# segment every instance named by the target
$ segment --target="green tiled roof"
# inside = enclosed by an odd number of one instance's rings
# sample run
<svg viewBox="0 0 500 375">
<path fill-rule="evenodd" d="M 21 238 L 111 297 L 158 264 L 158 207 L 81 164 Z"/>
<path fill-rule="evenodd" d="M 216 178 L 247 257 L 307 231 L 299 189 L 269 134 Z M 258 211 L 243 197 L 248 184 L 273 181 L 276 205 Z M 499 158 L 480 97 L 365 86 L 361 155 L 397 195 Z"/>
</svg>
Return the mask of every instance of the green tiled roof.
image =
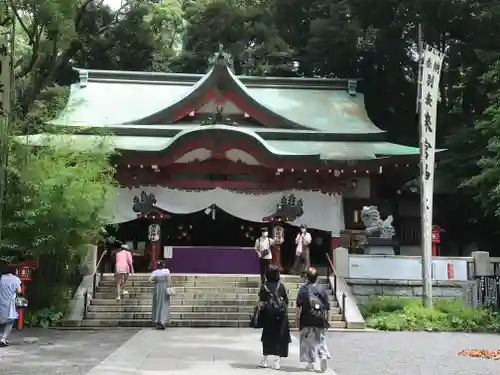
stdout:
<svg viewBox="0 0 500 375">
<path fill-rule="evenodd" d="M 333 141 L 329 142 L 301 141 L 280 141 L 266 140 L 251 131 L 223 125 L 214 125 L 211 129 L 235 131 L 243 136 L 250 137 L 262 144 L 269 152 L 279 156 L 318 156 L 324 160 L 368 160 L 383 156 L 402 155 L 415 155 L 419 154 L 419 149 L 383 142 L 343 142 Z M 116 136 L 45 134 L 32 135 L 28 137 L 28 143 L 35 146 L 56 145 L 70 145 L 78 149 L 87 149 L 99 145 L 120 150 L 143 151 L 155 152 L 165 150 L 176 140 L 187 134 L 197 131 L 205 131 L 211 128 L 206 126 L 181 132 L 173 137 L 152 137 Z M 27 137 L 23 136 L 19 139 L 25 143 Z"/>
<path fill-rule="evenodd" d="M 92 71 L 89 71 L 90 77 L 87 83 L 83 86 L 79 83 L 72 85 L 67 107 L 52 124 L 71 126 L 106 126 L 130 123 L 145 124 L 139 120 L 168 108 L 194 92 L 211 75 L 182 75 L 162 74 L 140 73 L 124 72 L 108 72 L 109 76 L 92 78 Z M 372 123 L 366 114 L 363 95 L 358 93 L 350 95 L 347 88 L 347 83 L 341 88 L 335 80 L 288 79 L 288 83 L 273 84 L 273 79 L 259 80 L 249 77 L 237 77 L 228 71 L 238 88 L 261 106 L 290 121 L 313 131 L 343 134 L 377 134 L 383 132 Z M 125 79 L 126 75 L 130 75 L 129 79 Z"/>
<path fill-rule="evenodd" d="M 276 156 L 309 157 L 326 161 L 357 160 L 370 160 L 389 156 L 419 155 L 419 149 L 382 141 L 384 133 L 370 121 L 365 110 L 363 95 L 348 89 L 353 81 L 329 79 L 252 77 L 235 76 L 229 68 L 215 65 L 207 75 L 104 71 L 80 71 L 86 78 L 72 85 L 66 109 L 51 124 L 55 125 L 54 134 L 42 134 L 19 138 L 35 146 L 68 144 L 79 149 L 87 149 L 99 145 L 120 150 L 155 152 L 165 150 L 184 136 L 191 137 L 205 131 L 213 131 L 229 140 L 242 136 L 249 139 Z M 181 123 L 157 124 L 162 121 L 175 121 L 178 112 L 182 113 L 219 84 L 245 100 L 247 106 L 260 109 L 269 122 L 279 124 L 272 129 L 267 122 L 260 127 L 248 127 L 242 124 L 230 125 L 206 125 Z M 78 131 L 71 135 L 60 131 L 60 127 L 70 127 Z M 96 130 L 105 130 L 110 136 L 94 136 Z"/>
<path fill-rule="evenodd" d="M 90 82 L 87 86 L 82 88 L 79 83 L 71 85 L 71 90 L 67 105 L 65 109 L 51 124 L 70 126 L 105 126 L 133 121 L 157 112 L 174 103 L 180 98 L 191 91 L 191 87 L 187 85 L 172 84 L 156 85 L 149 85 L 141 83 L 120 83 Z"/>
</svg>

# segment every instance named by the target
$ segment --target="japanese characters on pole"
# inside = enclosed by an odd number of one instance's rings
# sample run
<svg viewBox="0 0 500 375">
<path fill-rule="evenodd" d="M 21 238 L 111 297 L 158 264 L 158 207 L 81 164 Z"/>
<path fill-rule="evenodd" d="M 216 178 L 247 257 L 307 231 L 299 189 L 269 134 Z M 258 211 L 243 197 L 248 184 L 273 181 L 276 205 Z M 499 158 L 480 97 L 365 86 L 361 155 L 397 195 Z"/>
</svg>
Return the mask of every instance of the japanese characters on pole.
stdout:
<svg viewBox="0 0 500 375">
<path fill-rule="evenodd" d="M 10 80 L 11 76 L 10 67 L 9 45 L 10 33 L 10 23 L 6 21 L 4 26 L 2 20 L 4 15 L 0 13 L 0 121 L 8 121 L 7 117 L 8 115 L 10 100 Z M 7 125 L 1 124 L 3 126 Z"/>
<path fill-rule="evenodd" d="M 432 47 L 424 44 L 422 62 L 422 70 L 420 114 L 421 154 L 422 205 L 422 221 L 423 219 L 422 232 L 424 249 L 424 253 L 432 248 L 431 238 L 432 228 L 435 161 L 436 127 L 437 109 L 440 95 L 439 84 L 444 54 Z"/>
</svg>

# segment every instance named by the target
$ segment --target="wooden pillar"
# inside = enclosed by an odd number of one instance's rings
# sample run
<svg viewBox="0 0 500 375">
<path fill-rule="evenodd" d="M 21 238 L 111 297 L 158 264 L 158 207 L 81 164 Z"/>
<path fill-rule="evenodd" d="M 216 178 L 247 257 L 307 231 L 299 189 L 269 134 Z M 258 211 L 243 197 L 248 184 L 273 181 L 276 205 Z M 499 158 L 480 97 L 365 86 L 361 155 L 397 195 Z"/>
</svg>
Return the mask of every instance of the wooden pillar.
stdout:
<svg viewBox="0 0 500 375">
<path fill-rule="evenodd" d="M 272 264 L 274 265 L 283 273 L 284 269 L 281 264 L 281 244 L 283 243 L 284 237 L 283 239 L 283 234 L 284 232 L 282 227 L 280 226 L 274 226 L 273 224 L 272 231 L 272 237 L 275 241 L 275 242 L 271 248 L 272 258 Z"/>
<path fill-rule="evenodd" d="M 157 262 L 159 261 L 161 250 L 161 220 L 159 219 L 153 218 L 148 228 L 149 250 L 150 259 L 149 266 L 149 270 L 155 270 L 157 267 Z"/>
</svg>

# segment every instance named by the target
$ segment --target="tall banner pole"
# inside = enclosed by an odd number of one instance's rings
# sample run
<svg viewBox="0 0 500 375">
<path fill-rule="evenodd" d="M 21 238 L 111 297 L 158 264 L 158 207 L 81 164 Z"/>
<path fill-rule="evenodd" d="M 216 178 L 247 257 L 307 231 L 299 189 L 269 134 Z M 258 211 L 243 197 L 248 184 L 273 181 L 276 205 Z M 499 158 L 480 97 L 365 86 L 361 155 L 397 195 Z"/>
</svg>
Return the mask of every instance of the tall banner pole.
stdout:
<svg viewBox="0 0 500 375">
<path fill-rule="evenodd" d="M 6 176 L 7 162 L 9 143 L 9 132 L 11 97 L 11 85 L 12 73 L 11 68 L 12 58 L 11 54 L 13 45 L 12 41 L 13 33 L 13 20 L 10 15 L 9 8 L 5 5 L 0 8 L 0 240 L 3 240 L 3 230 L 4 224 L 3 215 L 5 202 L 6 186 Z"/>
<path fill-rule="evenodd" d="M 432 288 L 433 271 L 432 252 L 432 231 L 435 164 L 436 126 L 440 89 L 439 84 L 442 66 L 445 55 L 438 50 L 420 40 L 421 48 L 419 56 L 420 60 L 420 78 L 418 96 L 420 98 L 419 103 L 420 164 L 421 194 L 421 245 L 422 249 L 423 303 L 425 307 L 432 308 L 433 303 Z"/>
</svg>

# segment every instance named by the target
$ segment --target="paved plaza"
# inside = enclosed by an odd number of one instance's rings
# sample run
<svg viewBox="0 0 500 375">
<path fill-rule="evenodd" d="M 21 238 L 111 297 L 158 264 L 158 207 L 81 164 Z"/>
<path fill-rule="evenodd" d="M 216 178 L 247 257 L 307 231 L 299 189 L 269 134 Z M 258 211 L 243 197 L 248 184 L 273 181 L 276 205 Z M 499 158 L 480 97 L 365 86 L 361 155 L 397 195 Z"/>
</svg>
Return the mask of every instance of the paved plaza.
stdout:
<svg viewBox="0 0 500 375">
<path fill-rule="evenodd" d="M 179 328 L 165 331 L 145 330 L 69 331 L 43 330 L 26 330 L 21 334 L 16 332 L 10 348 L 0 348 L 0 375 L 139 375 L 252 374 L 261 375 L 277 372 L 270 369 L 257 368 L 260 358 L 260 332 L 249 329 L 197 329 Z M 462 349 L 473 348 L 499 349 L 498 335 L 395 332 L 330 332 L 328 340 L 333 357 L 328 375 L 491 375 L 500 374 L 500 361 L 494 361 L 459 357 L 455 354 Z M 282 373 L 305 373 L 298 359 L 298 344 L 295 331 L 290 357 L 282 362 Z"/>
</svg>

